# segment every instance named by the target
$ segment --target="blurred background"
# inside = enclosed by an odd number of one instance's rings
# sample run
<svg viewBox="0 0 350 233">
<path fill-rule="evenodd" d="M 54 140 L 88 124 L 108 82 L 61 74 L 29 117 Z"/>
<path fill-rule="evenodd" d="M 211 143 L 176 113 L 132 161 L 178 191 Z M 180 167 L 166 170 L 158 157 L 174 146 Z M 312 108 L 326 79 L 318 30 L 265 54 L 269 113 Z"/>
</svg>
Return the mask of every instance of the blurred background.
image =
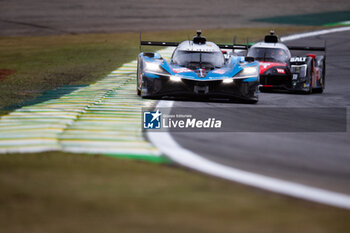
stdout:
<svg viewBox="0 0 350 233">
<path fill-rule="evenodd" d="M 33 0 L 29 2 L 25 0 L 1 0 L 0 5 L 0 35 L 40 35 L 70 33 L 94 33 L 132 31 L 152 31 L 182 29 L 201 29 L 275 26 L 281 23 L 296 25 L 324 25 L 324 21 L 335 22 L 343 21 L 344 17 L 349 19 L 350 1 L 342 0 L 333 1 L 327 0 L 297 0 L 293 1 L 283 0 L 266 0 L 262 1 L 246 0 L 207 0 L 203 1 L 169 0 L 145 0 L 141 1 L 135 0 L 126 1 L 106 0 L 97 1 L 87 0 L 57 1 Z M 290 16 L 288 15 L 299 15 L 293 19 L 286 20 L 282 18 L 274 20 L 262 20 L 266 18 Z M 311 15 L 305 20 L 296 20 L 302 15 Z M 313 15 L 311 14 L 335 12 L 338 12 L 330 15 Z"/>
</svg>

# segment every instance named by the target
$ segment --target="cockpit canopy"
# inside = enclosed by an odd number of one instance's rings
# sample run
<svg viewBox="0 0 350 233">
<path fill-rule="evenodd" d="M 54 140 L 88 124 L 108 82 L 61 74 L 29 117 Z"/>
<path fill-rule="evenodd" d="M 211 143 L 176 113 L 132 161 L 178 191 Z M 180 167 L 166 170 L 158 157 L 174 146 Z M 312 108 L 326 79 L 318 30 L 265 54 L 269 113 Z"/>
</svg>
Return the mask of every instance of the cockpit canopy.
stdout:
<svg viewBox="0 0 350 233">
<path fill-rule="evenodd" d="M 291 56 L 289 51 L 282 48 L 261 47 L 254 47 L 254 46 L 249 49 L 247 56 L 254 57 L 256 60 L 264 62 L 280 62 L 285 63 L 289 60 Z"/>
<path fill-rule="evenodd" d="M 201 51 L 181 50 L 177 49 L 174 53 L 172 58 L 172 62 L 177 65 L 185 67 L 192 69 L 202 68 L 207 69 L 212 69 L 216 68 L 221 67 L 224 65 L 225 61 L 224 57 L 221 51 Z"/>
<path fill-rule="evenodd" d="M 176 65 L 182 66 L 194 70 L 199 69 L 199 68 L 208 70 L 216 68 L 221 67 L 225 64 L 225 59 L 219 47 L 215 43 L 211 42 L 207 42 L 205 37 L 201 36 L 201 32 L 202 31 L 198 30 L 196 36 L 194 36 L 192 41 L 184 41 L 177 47 L 172 56 L 171 62 Z"/>
</svg>

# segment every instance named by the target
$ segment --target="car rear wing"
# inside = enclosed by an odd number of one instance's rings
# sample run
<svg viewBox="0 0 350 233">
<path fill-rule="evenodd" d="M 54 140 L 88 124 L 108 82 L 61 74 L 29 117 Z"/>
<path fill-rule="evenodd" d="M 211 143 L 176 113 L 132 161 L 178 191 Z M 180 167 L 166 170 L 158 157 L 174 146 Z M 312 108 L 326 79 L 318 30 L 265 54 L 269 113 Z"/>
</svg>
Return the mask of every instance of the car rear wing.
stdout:
<svg viewBox="0 0 350 233">
<path fill-rule="evenodd" d="M 179 45 L 179 43 L 177 42 L 168 42 L 150 41 L 140 41 L 140 45 L 143 46 L 158 46 L 175 47 Z M 246 50 L 250 47 L 249 45 L 237 44 L 230 45 L 228 44 L 217 44 L 219 48 L 224 49 L 242 49 Z"/>
<path fill-rule="evenodd" d="M 308 51 L 326 51 L 326 47 L 319 47 L 303 46 L 305 47 L 301 46 L 286 46 L 290 49 L 288 50 L 293 50 Z"/>
<path fill-rule="evenodd" d="M 248 50 L 249 47 L 250 49 L 250 45 L 238 44 L 229 45 L 225 44 L 217 44 L 219 48 L 224 49 L 233 49 L 233 50 L 235 49 Z"/>
<path fill-rule="evenodd" d="M 179 45 L 179 43 L 177 42 L 165 42 L 149 41 L 140 41 L 140 45 L 156 46 L 160 46 L 175 47 Z"/>
<path fill-rule="evenodd" d="M 287 46 L 289 50 L 293 50 L 308 51 L 322 51 L 326 52 L 326 41 L 324 47 L 320 47 L 306 46 Z M 266 35 L 264 39 L 264 42 L 267 43 L 278 43 L 279 41 L 278 37 L 275 33 L 274 30 L 271 30 L 269 35 Z"/>
<path fill-rule="evenodd" d="M 175 42 L 169 42 L 149 41 L 140 41 L 140 45 L 143 46 L 159 46 L 172 47 L 176 47 L 181 43 Z M 326 51 L 326 47 L 321 47 L 303 46 L 287 46 L 289 50 L 309 51 Z M 248 50 L 251 46 L 252 45 L 238 44 L 217 44 L 217 46 L 221 49 L 231 49 L 236 50 L 234 49 Z"/>
</svg>

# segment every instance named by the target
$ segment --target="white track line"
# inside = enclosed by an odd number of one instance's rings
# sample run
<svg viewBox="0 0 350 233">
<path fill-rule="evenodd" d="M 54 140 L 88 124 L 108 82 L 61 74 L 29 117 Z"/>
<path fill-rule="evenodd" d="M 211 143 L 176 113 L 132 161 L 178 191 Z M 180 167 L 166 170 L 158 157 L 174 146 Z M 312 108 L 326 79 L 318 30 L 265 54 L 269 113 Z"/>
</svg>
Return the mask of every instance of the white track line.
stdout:
<svg viewBox="0 0 350 233">
<path fill-rule="evenodd" d="M 339 32 L 348 31 L 350 30 L 350 26 L 346 27 L 344 27 L 328 29 L 318 31 L 303 33 L 287 36 L 281 38 L 281 41 L 287 41 L 299 39 L 304 38 L 315 36 L 323 35 L 326 34 Z"/>
<path fill-rule="evenodd" d="M 350 209 L 350 195 L 339 193 L 292 182 L 266 176 L 250 172 L 219 164 L 204 158 L 197 154 L 189 150 L 182 147 L 175 141 L 169 132 L 157 132 L 147 131 L 147 137 L 155 146 L 173 161 L 182 165 L 201 172 L 218 177 L 252 186 L 266 190 L 294 197 L 316 202 L 346 209 Z M 330 29 L 293 35 L 281 38 L 282 41 L 292 40 L 320 35 L 350 30 L 350 27 L 343 27 L 341 28 Z M 171 108 L 175 101 L 162 101 L 164 100 L 158 102 L 156 108 Z"/>
</svg>

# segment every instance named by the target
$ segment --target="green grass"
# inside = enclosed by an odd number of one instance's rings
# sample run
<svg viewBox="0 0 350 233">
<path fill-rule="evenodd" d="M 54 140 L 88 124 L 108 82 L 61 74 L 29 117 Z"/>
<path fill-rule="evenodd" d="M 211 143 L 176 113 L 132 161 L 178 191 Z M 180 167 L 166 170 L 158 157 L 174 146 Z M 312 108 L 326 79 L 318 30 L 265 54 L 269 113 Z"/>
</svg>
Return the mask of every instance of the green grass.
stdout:
<svg viewBox="0 0 350 233">
<path fill-rule="evenodd" d="M 219 233 L 238 232 L 243 233 L 254 232 L 265 233 L 276 232 L 293 233 L 297 232 L 318 233 L 350 232 L 350 212 L 273 194 L 177 168 L 161 165 L 125 160 L 120 160 L 101 156 L 75 155 L 53 152 L 49 153 L 18 155 L 0 155 L 0 232 L 18 233 L 25 232 L 45 233 L 78 232 L 90 233 L 103 232 L 144 233 L 148 232 L 155 233 L 174 232 L 189 233 L 198 232 Z"/>
<path fill-rule="evenodd" d="M 0 114 L 19 107 L 29 100 L 40 96 L 43 92 L 57 88 L 66 85 L 85 85 L 90 84 L 103 77 L 124 63 L 135 60 L 139 51 L 139 33 L 120 33 L 118 34 L 99 34 L 77 35 L 44 36 L 22 37 L 0 37 L 0 69 L 5 69 L 16 70 L 15 74 L 8 76 L 4 79 L 0 80 Z M 261 39 L 265 34 L 269 32 L 270 28 L 259 28 L 255 29 L 247 28 L 230 30 L 226 29 L 212 30 L 204 31 L 203 34 L 210 40 L 220 43 L 232 43 L 233 39 L 233 35 L 237 35 L 237 42 L 245 42 L 247 37 L 251 41 Z M 192 30 L 183 30 L 181 31 L 169 31 L 144 33 L 142 39 L 149 40 L 182 41 L 192 37 L 196 32 Z M 286 27 L 276 29 L 277 33 L 281 35 L 295 32 L 315 29 L 315 27 Z M 154 47 L 150 48 L 144 47 L 144 50 L 151 50 L 159 49 L 159 47 Z"/>
<path fill-rule="evenodd" d="M 80 85 L 89 84 L 105 76 L 111 71 L 126 62 L 135 59 L 138 50 L 136 44 L 136 39 L 134 35 L 124 34 L 118 34 L 116 35 L 56 36 L 38 37 L 0 37 L 0 69 L 9 69 L 17 71 L 14 75 L 9 76 L 4 80 L 0 81 L 0 108 L 7 108 L 22 104 L 25 101 L 37 97 L 45 91 L 66 85 Z"/>
</svg>

